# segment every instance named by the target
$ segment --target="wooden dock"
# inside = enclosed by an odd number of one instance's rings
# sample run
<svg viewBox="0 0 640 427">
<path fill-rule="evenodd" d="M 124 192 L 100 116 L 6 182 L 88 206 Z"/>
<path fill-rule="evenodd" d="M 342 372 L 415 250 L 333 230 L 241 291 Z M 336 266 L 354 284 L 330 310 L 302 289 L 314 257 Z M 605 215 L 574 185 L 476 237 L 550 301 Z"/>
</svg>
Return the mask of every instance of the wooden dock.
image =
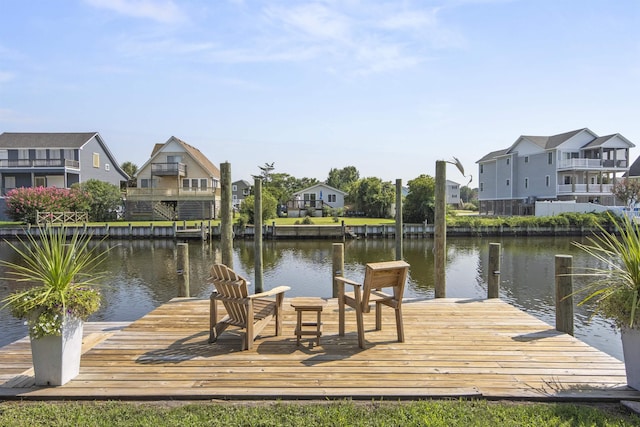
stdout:
<svg viewBox="0 0 640 427">
<path fill-rule="evenodd" d="M 224 333 L 217 344 L 208 344 L 209 300 L 173 299 L 132 324 L 88 324 L 85 330 L 85 348 L 79 376 L 62 387 L 34 387 L 28 340 L 23 339 L 0 349 L 0 399 L 120 399 L 143 400 L 208 399 L 320 399 L 333 398 L 378 399 L 465 398 L 588 401 L 640 400 L 640 392 L 627 388 L 624 366 L 622 362 L 497 299 L 484 300 L 444 299 L 407 302 L 403 305 L 406 343 L 396 343 L 393 309 L 384 311 L 385 329 L 373 331 L 374 313 L 365 316 L 367 349 L 358 348 L 354 312 L 347 313 L 347 335 L 337 336 L 337 300 L 329 300 L 322 314 L 323 330 L 320 346 L 311 346 L 311 339 L 296 347 L 294 309 L 286 302 L 282 337 L 273 336 L 274 326 L 267 326 L 250 351 L 240 351 L 240 337 L 232 331 Z"/>
</svg>

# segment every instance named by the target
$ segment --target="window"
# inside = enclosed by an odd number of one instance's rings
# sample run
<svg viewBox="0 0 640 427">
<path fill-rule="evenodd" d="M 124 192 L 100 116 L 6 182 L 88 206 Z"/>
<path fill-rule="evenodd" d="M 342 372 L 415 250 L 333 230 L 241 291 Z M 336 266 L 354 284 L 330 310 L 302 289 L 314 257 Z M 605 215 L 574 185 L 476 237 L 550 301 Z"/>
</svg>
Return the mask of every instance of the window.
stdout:
<svg viewBox="0 0 640 427">
<path fill-rule="evenodd" d="M 188 179 L 183 179 L 183 188 L 189 188 L 189 186 L 190 180 Z"/>
<path fill-rule="evenodd" d="M 527 188 L 528 188 L 529 181 L 528 178 L 525 178 L 524 181 L 524 187 Z"/>
<path fill-rule="evenodd" d="M 329 203 L 336 202 L 336 195 L 334 194 L 329 194 L 328 197 L 328 201 Z"/>
<path fill-rule="evenodd" d="M 4 182 L 5 190 L 8 191 L 13 189 L 16 188 L 15 179 L 15 177 L 13 176 L 7 176 L 4 178 Z"/>
<path fill-rule="evenodd" d="M 167 163 L 181 163 L 182 161 L 182 156 L 176 155 L 172 155 L 174 156 L 167 156 Z"/>
<path fill-rule="evenodd" d="M 237 185 L 232 185 L 232 190 L 233 192 L 237 192 Z"/>
<path fill-rule="evenodd" d="M 509 165 L 510 163 L 510 158 L 506 158 L 506 164 Z"/>
<path fill-rule="evenodd" d="M 107 162 L 105 165 L 105 171 L 110 171 L 110 166 Z"/>
<path fill-rule="evenodd" d="M 480 182 L 479 187 L 480 192 L 482 192 L 484 189 L 484 183 L 482 182 Z"/>
<path fill-rule="evenodd" d="M 195 189 L 198 189 L 199 187 L 199 180 L 194 178 L 194 179 L 191 180 L 191 187 Z"/>
<path fill-rule="evenodd" d="M 143 188 L 155 188 L 156 186 L 156 180 L 152 179 L 141 179 L 140 182 L 140 187 Z"/>
<path fill-rule="evenodd" d="M 28 160 L 29 158 L 29 150 L 27 149 L 19 149 L 18 152 L 18 159 L 21 160 Z"/>
<path fill-rule="evenodd" d="M 508 179 L 506 179 L 506 186 L 509 186 L 510 184 L 510 180 Z"/>
<path fill-rule="evenodd" d="M 58 149 L 51 149 L 53 150 L 49 150 L 49 158 L 58 160 L 61 159 L 61 151 Z"/>
<path fill-rule="evenodd" d="M 41 177 L 34 177 L 34 186 L 37 187 L 46 187 L 46 177 L 39 176 Z"/>
<path fill-rule="evenodd" d="M 36 149 L 35 151 L 36 159 L 39 160 L 46 160 L 47 158 L 47 150 L 45 149 Z"/>
<path fill-rule="evenodd" d="M 65 149 L 64 152 L 64 159 L 67 160 L 76 160 L 75 155 L 75 150 L 71 149 Z"/>
<path fill-rule="evenodd" d="M 483 164 L 481 164 L 479 165 L 480 169 L 480 173 L 483 173 Z"/>
<path fill-rule="evenodd" d="M 99 168 L 100 166 L 100 158 L 99 153 L 93 153 L 93 167 L 95 168 Z"/>
<path fill-rule="evenodd" d="M 0 160 L 7 160 L 8 158 L 8 150 L 4 149 L 3 149 L 1 150 L 0 151 Z"/>
<path fill-rule="evenodd" d="M 567 185 L 571 184 L 571 176 L 567 175 L 563 177 L 564 184 Z"/>
<path fill-rule="evenodd" d="M 524 159 L 524 163 L 528 163 L 529 161 L 529 156 L 525 156 Z"/>
<path fill-rule="evenodd" d="M 546 187 L 549 187 L 550 185 L 550 177 L 548 174 L 545 178 Z"/>
<path fill-rule="evenodd" d="M 549 165 L 553 164 L 553 154 L 554 153 L 550 152 L 548 154 L 548 163 Z"/>
<path fill-rule="evenodd" d="M 200 179 L 200 188 L 204 190 L 206 190 L 208 186 L 208 181 L 205 177 L 204 179 Z"/>
</svg>

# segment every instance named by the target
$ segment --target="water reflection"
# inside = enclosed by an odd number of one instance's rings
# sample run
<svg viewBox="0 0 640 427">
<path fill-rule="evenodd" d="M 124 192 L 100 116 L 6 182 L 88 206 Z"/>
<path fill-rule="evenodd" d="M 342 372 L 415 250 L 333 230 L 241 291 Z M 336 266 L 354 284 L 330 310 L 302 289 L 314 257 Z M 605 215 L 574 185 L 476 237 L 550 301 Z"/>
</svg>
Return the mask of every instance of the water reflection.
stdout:
<svg viewBox="0 0 640 427">
<path fill-rule="evenodd" d="M 447 243 L 446 297 L 465 298 L 485 298 L 487 293 L 487 273 L 489 242 L 502 243 L 500 298 L 555 326 L 555 314 L 554 255 L 559 254 L 573 255 L 575 268 L 594 262 L 570 243 L 576 238 L 556 237 L 535 237 L 477 238 L 448 238 Z M 105 304 L 91 319 L 97 321 L 134 320 L 177 295 L 177 246 L 174 240 L 112 240 L 99 243 L 112 248 L 105 266 L 109 274 L 104 286 Z M 305 296 L 332 297 L 332 260 L 333 242 L 325 240 L 317 241 L 268 241 L 263 242 L 264 290 L 281 285 L 288 285 L 292 288 L 286 297 Z M 421 298 L 434 298 L 433 240 L 405 239 L 403 251 L 405 260 L 411 265 L 406 297 Z M 388 260 L 395 258 L 395 241 L 386 239 L 362 239 L 345 242 L 345 276 L 358 280 L 364 277 L 364 263 Z M 212 288 L 207 282 L 210 265 L 221 260 L 220 242 L 189 242 L 191 296 L 207 298 Z M 576 336 L 620 359 L 622 355 L 619 337 L 608 322 L 598 318 L 589 322 L 590 311 L 588 307 L 576 307 Z M 253 241 L 235 241 L 234 246 L 234 269 L 253 282 L 255 251 Z M 10 315 L 6 309 L 0 312 L 0 346 L 26 335 L 26 327 Z M 0 258 L 19 261 L 5 243 L 0 243 Z M 0 298 L 5 297 L 16 284 L 0 280 Z M 575 278 L 575 287 L 585 285 Z M 6 276 L 0 268 L 0 278 Z"/>
</svg>

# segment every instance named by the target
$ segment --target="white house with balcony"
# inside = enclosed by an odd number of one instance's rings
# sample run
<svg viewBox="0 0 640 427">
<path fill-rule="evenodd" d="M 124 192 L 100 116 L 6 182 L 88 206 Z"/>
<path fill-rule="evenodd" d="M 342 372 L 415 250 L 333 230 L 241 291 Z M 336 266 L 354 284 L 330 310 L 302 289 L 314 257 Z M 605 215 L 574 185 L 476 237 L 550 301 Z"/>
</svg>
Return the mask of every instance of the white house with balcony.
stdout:
<svg viewBox="0 0 640 427">
<path fill-rule="evenodd" d="M 220 170 L 196 148 L 173 136 L 166 143 L 154 145 L 150 159 L 136 173 L 137 188 L 128 188 L 126 200 L 126 218 L 130 220 L 137 219 L 153 220 L 167 219 L 171 220 L 212 219 L 217 218 L 221 200 Z"/>
<path fill-rule="evenodd" d="M 629 149 L 636 146 L 619 133 L 600 137 L 587 127 L 569 132 L 550 136 L 521 136 L 508 148 L 492 152 L 477 161 L 479 169 L 479 185 L 478 194 L 480 214 L 509 215 L 521 215 L 534 214 L 535 201 L 574 201 L 584 203 L 589 202 L 612 206 L 621 205 L 611 192 L 613 184 L 629 170 L 630 160 Z"/>
</svg>

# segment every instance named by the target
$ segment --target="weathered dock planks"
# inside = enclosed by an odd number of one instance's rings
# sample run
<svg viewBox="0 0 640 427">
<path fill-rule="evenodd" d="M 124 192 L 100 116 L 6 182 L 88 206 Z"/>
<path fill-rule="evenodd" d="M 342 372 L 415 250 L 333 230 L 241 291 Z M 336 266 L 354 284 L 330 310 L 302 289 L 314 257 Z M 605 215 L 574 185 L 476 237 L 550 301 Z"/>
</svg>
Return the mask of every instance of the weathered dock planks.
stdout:
<svg viewBox="0 0 640 427">
<path fill-rule="evenodd" d="M 323 330 L 320 346 L 309 346 L 309 339 L 297 346 L 294 332 L 296 321 L 295 312 L 286 301 L 282 336 L 273 337 L 274 325 L 267 326 L 250 351 L 240 351 L 240 337 L 232 330 L 223 334 L 216 344 L 208 344 L 209 301 L 186 298 L 173 300 L 127 326 L 115 325 L 111 328 L 87 328 L 85 344 L 88 348 L 82 359 L 80 375 L 62 387 L 34 388 L 27 339 L 0 348 L 0 397 L 30 399 L 312 399 L 320 398 L 405 399 L 452 397 L 499 399 L 566 400 L 640 400 L 640 393 L 627 387 L 624 366 L 622 362 L 568 335 L 555 331 L 551 326 L 497 299 L 483 300 L 443 299 L 407 302 L 403 305 L 406 343 L 397 343 L 392 309 L 383 311 L 383 331 L 373 331 L 375 314 L 365 316 L 366 350 L 359 349 L 353 312 L 347 314 L 347 335 L 338 337 L 337 300 L 329 300 L 322 314 Z"/>
</svg>

